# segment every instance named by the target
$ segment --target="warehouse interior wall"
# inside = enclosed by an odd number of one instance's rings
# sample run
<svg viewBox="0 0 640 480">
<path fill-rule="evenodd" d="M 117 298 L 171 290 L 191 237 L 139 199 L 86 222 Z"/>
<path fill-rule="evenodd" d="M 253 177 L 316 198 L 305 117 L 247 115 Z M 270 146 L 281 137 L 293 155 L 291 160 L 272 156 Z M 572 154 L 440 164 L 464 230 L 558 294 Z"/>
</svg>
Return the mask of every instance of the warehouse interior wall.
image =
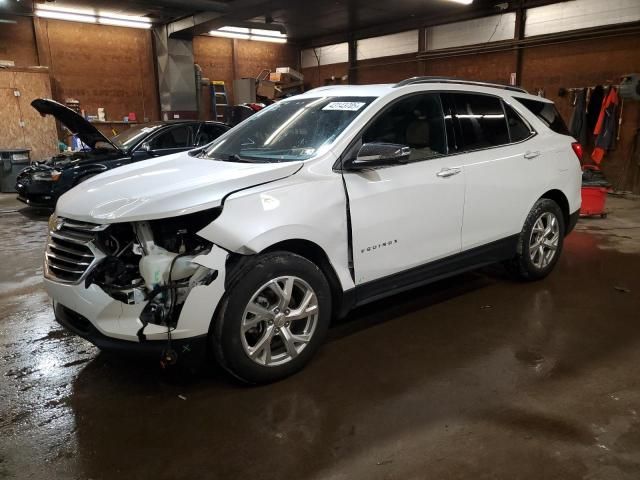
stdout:
<svg viewBox="0 0 640 480">
<path fill-rule="evenodd" d="M 159 119 L 159 111 L 153 49 L 150 31 L 23 17 L 14 17 L 17 23 L 4 25 L 0 30 L 0 59 L 15 60 L 16 66 L 49 65 L 54 99 L 63 101 L 68 97 L 79 98 L 87 112 L 94 112 L 104 106 L 111 119 L 120 118 L 135 110 L 139 118 Z M 306 89 L 336 83 L 380 83 L 395 82 L 416 75 L 438 75 L 508 84 L 511 74 L 517 70 L 517 54 L 513 49 L 488 53 L 472 53 L 455 56 L 443 55 L 438 58 L 418 58 L 415 52 L 356 61 L 350 66 L 345 55 L 345 44 L 318 48 L 318 56 L 300 55 L 300 49 L 294 44 L 277 44 L 201 36 L 193 39 L 194 60 L 201 66 L 205 78 L 225 81 L 230 101 L 234 101 L 232 79 L 256 76 L 262 69 L 289 66 L 300 69 L 305 76 Z M 519 84 L 530 91 L 544 90 L 546 97 L 555 101 L 567 123 L 573 111 L 568 99 L 558 96 L 559 88 L 583 87 L 616 82 L 622 74 L 640 72 L 640 56 L 636 52 L 637 35 L 625 35 L 586 39 L 522 49 Z M 640 192 L 640 169 L 632 162 L 630 154 L 640 119 L 640 105 L 636 102 L 626 102 L 618 146 L 605 157 L 603 169 L 616 188 Z M 201 102 L 202 118 L 210 118 L 210 99 L 207 89 L 203 89 Z"/>
<path fill-rule="evenodd" d="M 522 86 L 531 91 L 544 88 L 546 97 L 553 100 L 567 123 L 573 111 L 568 96 L 562 98 L 558 94 L 560 88 L 584 87 L 617 83 L 621 74 L 640 73 L 640 58 L 637 47 L 638 35 L 616 37 L 595 39 L 527 49 L 523 52 Z M 640 194 L 640 167 L 631 157 L 632 147 L 636 133 L 640 127 L 640 101 L 624 101 L 620 139 L 616 147 L 605 156 L 602 167 L 608 179 L 616 189 L 630 190 Z"/>
<path fill-rule="evenodd" d="M 47 66 L 50 75 L 52 96 L 63 104 L 68 97 L 81 101 L 80 106 L 89 114 L 96 115 L 99 107 L 105 108 L 108 120 L 121 120 L 131 112 L 135 112 L 140 120 L 159 120 L 157 84 L 155 77 L 153 49 L 150 31 L 137 29 L 14 16 L 15 24 L 4 24 L 0 30 L 0 59 L 13 60 L 17 67 Z"/>
<path fill-rule="evenodd" d="M 0 28 L 0 60 L 10 60 L 14 61 L 17 67 L 24 67 L 38 65 L 39 63 L 34 31 L 33 23 L 31 18 L 27 17 L 5 15 L 3 16 L 16 22 L 3 24 Z"/>
<path fill-rule="evenodd" d="M 299 48 L 291 44 L 283 44 L 243 40 L 206 36 L 198 36 L 193 38 L 194 61 L 203 69 L 203 77 L 213 80 L 224 81 L 230 102 L 233 102 L 233 79 L 248 78 L 255 78 L 264 69 L 274 70 L 278 67 L 291 67 L 295 69 L 299 69 Z M 211 106 L 209 92 L 204 88 L 201 103 L 201 107 L 205 118 L 210 118 Z"/>
<path fill-rule="evenodd" d="M 98 107 L 104 107 L 110 120 L 120 119 L 134 111 L 139 119 L 159 120 L 160 116 L 154 54 L 151 33 L 147 30 L 14 16 L 6 16 L 17 23 L 3 24 L 0 30 L 0 59 L 15 61 L 16 67 L 49 66 L 53 98 L 64 103 L 66 98 L 75 98 L 81 101 L 81 107 L 94 116 Z M 224 80 L 232 102 L 234 78 L 255 77 L 264 68 L 273 69 L 283 66 L 299 69 L 299 48 L 291 44 L 280 44 L 203 36 L 193 38 L 194 60 L 203 68 L 203 76 L 212 80 Z M 201 100 L 202 118 L 210 118 L 210 97 L 205 87 Z"/>
<path fill-rule="evenodd" d="M 104 107 L 109 120 L 121 120 L 131 112 L 136 112 L 138 119 L 158 120 L 159 116 L 158 98 L 151 33 L 149 30 L 145 30 L 51 20 L 40 20 L 40 43 L 45 51 L 44 55 L 48 56 L 53 92 L 56 99 L 63 101 L 67 98 L 75 98 L 81 101 L 81 108 L 94 115 L 99 107 Z"/>
</svg>

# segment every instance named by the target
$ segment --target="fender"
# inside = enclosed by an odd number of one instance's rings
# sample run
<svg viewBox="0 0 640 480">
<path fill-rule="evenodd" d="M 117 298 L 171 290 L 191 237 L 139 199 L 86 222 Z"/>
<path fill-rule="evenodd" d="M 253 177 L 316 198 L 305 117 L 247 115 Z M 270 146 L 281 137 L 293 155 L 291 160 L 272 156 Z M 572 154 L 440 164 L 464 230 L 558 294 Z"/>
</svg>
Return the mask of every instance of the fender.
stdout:
<svg viewBox="0 0 640 480">
<path fill-rule="evenodd" d="M 96 164 L 80 165 L 73 167 L 72 171 L 73 181 L 75 183 L 80 179 L 88 175 L 96 175 L 103 172 L 108 170 L 108 167 L 101 163 Z"/>
<path fill-rule="evenodd" d="M 238 192 L 227 197 L 221 214 L 214 222 L 198 232 L 200 236 L 231 252 L 248 255 L 260 253 L 276 243 L 298 239 L 313 242 L 323 249 L 337 275 L 343 290 L 353 288 L 354 284 L 348 269 L 348 236 L 345 193 L 340 174 L 335 172 L 317 173 L 306 166 L 294 176 Z"/>
</svg>

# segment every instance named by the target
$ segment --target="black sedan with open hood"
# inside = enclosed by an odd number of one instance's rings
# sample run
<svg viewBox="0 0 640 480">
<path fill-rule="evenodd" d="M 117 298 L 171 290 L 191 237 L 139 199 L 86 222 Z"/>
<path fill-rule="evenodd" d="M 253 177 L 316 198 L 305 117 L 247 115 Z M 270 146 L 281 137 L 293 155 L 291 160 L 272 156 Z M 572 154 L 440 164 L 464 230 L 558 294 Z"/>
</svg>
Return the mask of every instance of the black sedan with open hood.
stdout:
<svg viewBox="0 0 640 480">
<path fill-rule="evenodd" d="M 24 169 L 17 178 L 16 187 L 18 199 L 30 206 L 41 208 L 54 208 L 58 198 L 64 193 L 83 181 L 101 172 L 134 162 L 151 158 L 198 148 L 209 143 L 228 130 L 229 126 L 220 122 L 184 121 L 155 122 L 137 125 L 133 125 L 127 130 L 109 139 L 87 120 L 69 108 L 55 101 L 46 99 L 36 99 L 30 104 L 42 115 L 52 115 L 73 134 L 77 136 L 86 147 L 80 151 L 63 153 L 43 162 L 37 162 Z"/>
</svg>

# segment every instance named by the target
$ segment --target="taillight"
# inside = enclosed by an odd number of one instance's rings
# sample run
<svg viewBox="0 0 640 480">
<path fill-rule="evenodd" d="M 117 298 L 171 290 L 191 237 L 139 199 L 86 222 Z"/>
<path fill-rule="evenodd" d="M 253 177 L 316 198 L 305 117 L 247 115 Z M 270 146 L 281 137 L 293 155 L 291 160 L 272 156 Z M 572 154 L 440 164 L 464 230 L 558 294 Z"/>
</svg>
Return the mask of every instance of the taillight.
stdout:
<svg viewBox="0 0 640 480">
<path fill-rule="evenodd" d="M 582 145 L 578 142 L 574 142 L 573 144 L 572 142 L 572 148 L 578 159 L 579 159 L 580 163 L 582 163 L 583 159 L 583 149 Z"/>
</svg>

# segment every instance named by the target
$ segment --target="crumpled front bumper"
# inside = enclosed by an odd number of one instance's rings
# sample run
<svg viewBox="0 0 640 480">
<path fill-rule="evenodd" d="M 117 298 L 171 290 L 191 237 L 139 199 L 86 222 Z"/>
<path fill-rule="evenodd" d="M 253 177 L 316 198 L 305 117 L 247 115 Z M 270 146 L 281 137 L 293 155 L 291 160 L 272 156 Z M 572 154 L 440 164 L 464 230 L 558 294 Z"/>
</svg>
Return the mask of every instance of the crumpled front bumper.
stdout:
<svg viewBox="0 0 640 480">
<path fill-rule="evenodd" d="M 148 302 L 146 301 L 131 305 L 126 304 L 112 298 L 94 283 L 85 289 L 84 282 L 77 284 L 67 284 L 58 282 L 45 277 L 44 282 L 45 289 L 53 301 L 57 320 L 65 327 L 102 348 L 117 345 L 116 349 L 148 349 L 153 343 L 161 341 L 166 344 L 167 336 L 167 327 L 149 323 L 144 330 L 146 340 L 141 343 L 137 333 L 143 325 L 139 317 Z M 171 331 L 171 340 L 181 342 L 189 339 L 206 338 L 209 328 L 217 307 L 224 293 L 226 259 L 228 253 L 215 245 L 208 254 L 196 257 L 193 262 L 218 272 L 217 277 L 208 285 L 200 285 L 193 288 L 187 296 L 175 329 Z"/>
<path fill-rule="evenodd" d="M 113 338 L 103 334 L 84 317 L 54 301 L 55 317 L 58 323 L 73 333 L 91 342 L 102 350 L 127 354 L 144 355 L 160 355 L 169 348 L 168 339 L 160 340 L 147 340 L 141 343 Z M 188 338 L 171 340 L 171 349 L 176 352 L 180 357 L 198 360 L 203 359 L 207 351 L 207 334 Z"/>
</svg>

